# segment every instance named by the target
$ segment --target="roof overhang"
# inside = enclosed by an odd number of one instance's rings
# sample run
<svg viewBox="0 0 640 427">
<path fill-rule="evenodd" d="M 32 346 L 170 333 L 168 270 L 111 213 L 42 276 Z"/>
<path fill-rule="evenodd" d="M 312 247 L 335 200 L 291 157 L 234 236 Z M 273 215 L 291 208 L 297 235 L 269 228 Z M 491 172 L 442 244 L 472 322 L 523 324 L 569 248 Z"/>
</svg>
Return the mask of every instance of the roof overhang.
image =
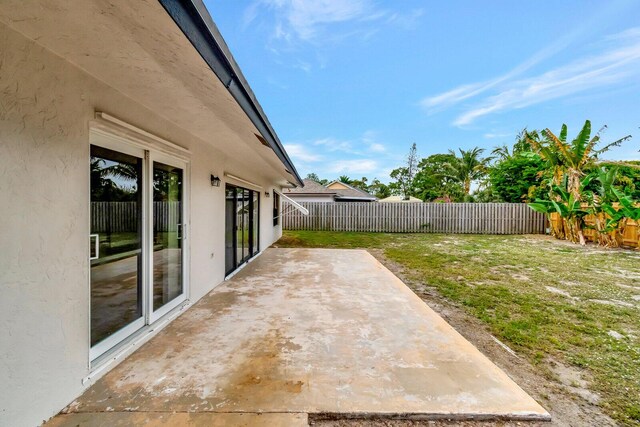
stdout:
<svg viewBox="0 0 640 427">
<path fill-rule="evenodd" d="M 201 0 L 158 0 L 212 70 L 224 85 L 282 162 L 286 169 L 296 180 L 296 184 L 303 187 L 303 182 L 292 162 L 252 91 L 213 20 Z"/>
<path fill-rule="evenodd" d="M 55 74 L 68 72 L 61 59 L 77 69 L 73 78 L 78 80 L 77 87 L 87 94 L 83 99 L 88 107 L 111 115 L 196 153 L 204 146 L 218 161 L 218 173 L 227 172 L 241 174 L 250 171 L 252 181 L 270 182 L 277 186 L 299 186 L 303 183 L 200 0 L 165 1 L 155 0 L 134 1 L 126 0 L 87 0 L 72 2 L 65 0 L 1 0 L 0 5 L 0 25 L 20 34 L 49 52 L 37 52 L 59 67 L 48 66 L 44 71 Z M 68 84 L 65 78 L 60 77 L 61 84 Z"/>
</svg>

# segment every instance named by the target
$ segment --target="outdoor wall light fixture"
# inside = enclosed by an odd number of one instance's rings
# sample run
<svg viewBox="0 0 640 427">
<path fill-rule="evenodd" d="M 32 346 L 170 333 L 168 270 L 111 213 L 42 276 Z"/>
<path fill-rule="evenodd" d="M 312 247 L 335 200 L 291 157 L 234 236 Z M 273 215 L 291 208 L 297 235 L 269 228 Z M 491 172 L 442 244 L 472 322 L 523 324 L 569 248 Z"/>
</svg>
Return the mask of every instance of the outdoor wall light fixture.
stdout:
<svg viewBox="0 0 640 427">
<path fill-rule="evenodd" d="M 211 185 L 214 187 L 219 187 L 221 182 L 220 178 L 219 177 L 212 174 L 210 177 L 211 181 Z"/>
<path fill-rule="evenodd" d="M 264 196 L 265 194 L 265 198 L 269 198 L 270 197 L 270 193 L 267 191 L 265 191 Z"/>
</svg>

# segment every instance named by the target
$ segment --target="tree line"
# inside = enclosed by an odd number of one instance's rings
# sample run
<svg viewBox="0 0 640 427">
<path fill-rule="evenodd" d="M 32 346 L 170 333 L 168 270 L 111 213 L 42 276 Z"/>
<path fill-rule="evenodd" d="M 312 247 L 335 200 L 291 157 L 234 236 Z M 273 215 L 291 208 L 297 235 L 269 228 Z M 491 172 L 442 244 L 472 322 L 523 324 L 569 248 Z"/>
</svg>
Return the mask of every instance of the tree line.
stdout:
<svg viewBox="0 0 640 427">
<path fill-rule="evenodd" d="M 603 154 L 631 139 L 631 134 L 604 145 L 601 140 L 605 125 L 592 137 L 591 122 L 587 120 L 576 137 L 569 141 L 567 125 L 562 125 L 558 136 L 549 129 L 537 130 L 524 129 L 516 135 L 513 144 L 496 147 L 488 153 L 482 148 L 450 150 L 419 159 L 416 143 L 412 144 L 403 165 L 391 171 L 389 185 L 375 179 L 369 183 L 366 177 L 353 179 L 343 175 L 339 180 L 366 191 L 380 198 L 398 194 L 405 199 L 415 197 L 426 202 L 494 202 L 527 203 L 533 209 L 546 214 L 558 216 L 560 220 L 551 221 L 553 236 L 585 244 L 584 229 L 590 227 L 595 229 L 598 243 L 605 246 L 619 246 L 624 229 L 629 220 L 640 220 L 640 161 L 610 161 L 600 159 Z M 590 215 L 595 219 L 595 225 L 587 225 L 584 218 Z M 323 183 L 315 173 L 307 177 Z"/>
<path fill-rule="evenodd" d="M 403 165 L 392 170 L 389 185 L 375 178 L 370 182 L 366 176 L 356 180 L 342 174 L 337 180 L 368 192 L 378 198 L 399 195 L 406 199 L 414 197 L 426 202 L 491 202 L 528 203 L 545 197 L 549 190 L 550 177 L 559 174 L 559 157 L 552 155 L 554 151 L 567 154 L 573 149 L 577 156 L 582 148 L 571 146 L 575 141 L 563 143 L 567 146 L 561 148 L 558 144 L 559 139 L 548 129 L 540 131 L 525 128 L 515 136 L 514 144 L 498 146 L 489 152 L 482 148 L 460 149 L 434 154 L 419 160 L 416 143 L 412 144 Z M 602 154 L 630 139 L 628 135 L 600 149 L 590 149 L 578 173 L 574 171 L 573 179 L 580 174 L 586 175 L 600 168 L 615 169 L 615 185 L 636 199 L 640 199 L 640 161 L 617 162 L 600 160 Z M 310 173 L 306 177 L 322 184 L 328 183 L 328 179 L 321 179 L 316 173 Z M 599 142 L 604 126 L 596 135 L 594 143 Z"/>
</svg>

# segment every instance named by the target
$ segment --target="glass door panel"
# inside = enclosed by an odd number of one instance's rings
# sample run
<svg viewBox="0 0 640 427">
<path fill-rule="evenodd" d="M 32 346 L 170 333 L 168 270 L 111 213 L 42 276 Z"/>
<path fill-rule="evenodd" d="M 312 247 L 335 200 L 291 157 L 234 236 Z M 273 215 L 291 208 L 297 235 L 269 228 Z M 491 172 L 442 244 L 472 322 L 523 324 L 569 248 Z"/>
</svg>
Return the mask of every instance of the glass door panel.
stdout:
<svg viewBox="0 0 640 427">
<path fill-rule="evenodd" d="M 236 267 L 241 264 L 244 260 L 243 242 L 244 242 L 243 236 L 244 224 L 243 220 L 244 220 L 243 212 L 244 208 L 243 203 L 243 190 L 240 188 L 234 188 L 235 194 L 236 206 L 235 204 L 236 225 L 235 229 L 236 243 Z"/>
<path fill-rule="evenodd" d="M 252 225 L 251 229 L 252 239 L 252 255 L 258 254 L 259 250 L 259 195 L 260 193 L 256 191 L 253 191 L 252 208 Z"/>
<path fill-rule="evenodd" d="M 237 247 L 235 236 L 236 231 L 235 198 L 235 188 L 227 186 L 225 193 L 225 271 L 227 275 L 234 270 L 236 265 L 235 251 L 236 245 Z"/>
<path fill-rule="evenodd" d="M 153 162 L 153 230 L 152 253 L 153 311 L 157 310 L 184 293 L 183 273 L 183 243 L 185 230 L 183 223 L 183 192 L 184 169 L 159 162 Z"/>
<path fill-rule="evenodd" d="M 143 254 L 142 247 L 143 226 L 142 222 L 143 200 L 143 158 L 92 145 L 90 151 L 90 208 L 91 212 L 90 239 L 91 317 L 91 346 L 101 343 L 137 320 L 143 322 L 142 289 Z"/>
<path fill-rule="evenodd" d="M 250 238 L 249 234 L 250 226 L 250 209 L 251 191 L 246 189 L 242 189 L 242 201 L 243 205 L 242 212 L 243 224 L 242 231 L 243 261 L 249 260 L 250 255 Z"/>
<path fill-rule="evenodd" d="M 259 199 L 259 192 L 227 184 L 225 192 L 226 203 L 225 248 L 225 260 L 226 274 L 229 274 L 242 264 L 248 260 L 258 252 L 259 220 L 258 222 Z"/>
</svg>

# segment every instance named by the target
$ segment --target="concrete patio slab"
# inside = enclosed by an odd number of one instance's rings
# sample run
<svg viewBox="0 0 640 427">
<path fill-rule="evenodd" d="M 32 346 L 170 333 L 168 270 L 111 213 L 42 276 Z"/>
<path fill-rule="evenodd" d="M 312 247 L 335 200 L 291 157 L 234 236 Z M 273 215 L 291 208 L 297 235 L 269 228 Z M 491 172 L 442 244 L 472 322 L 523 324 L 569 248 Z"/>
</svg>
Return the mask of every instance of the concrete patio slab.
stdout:
<svg viewBox="0 0 640 427">
<path fill-rule="evenodd" d="M 403 416 L 411 418 L 548 419 L 549 414 L 505 374 L 459 334 L 368 252 L 360 250 L 302 249 L 268 249 L 229 281 L 219 286 L 95 384 L 66 410 L 71 413 L 130 412 L 133 420 L 165 413 L 191 413 L 247 413 L 333 414 L 346 417 Z"/>
<path fill-rule="evenodd" d="M 309 425 L 307 414 L 267 414 L 203 412 L 195 413 L 165 413 L 143 412 L 97 412 L 95 413 L 78 413 L 59 415 L 45 425 L 49 427 L 127 427 L 134 426 L 157 427 L 163 426 L 198 427 L 223 427 L 227 426 L 244 427 L 305 427 Z"/>
</svg>

